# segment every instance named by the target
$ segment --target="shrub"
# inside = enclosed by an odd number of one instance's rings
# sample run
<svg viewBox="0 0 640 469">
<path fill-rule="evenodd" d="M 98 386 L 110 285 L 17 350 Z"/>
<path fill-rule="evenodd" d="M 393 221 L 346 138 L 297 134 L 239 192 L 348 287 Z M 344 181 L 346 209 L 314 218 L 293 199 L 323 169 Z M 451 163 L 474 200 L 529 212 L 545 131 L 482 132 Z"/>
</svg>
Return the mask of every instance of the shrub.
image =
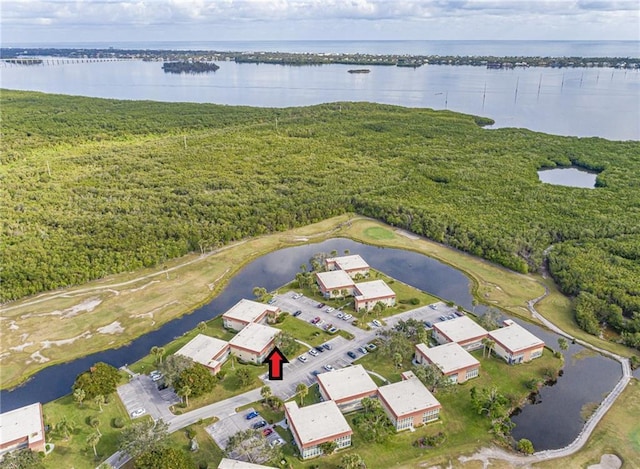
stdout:
<svg viewBox="0 0 640 469">
<path fill-rule="evenodd" d="M 112 419 L 112 426 L 115 428 L 123 428 L 125 425 L 124 419 L 120 417 L 116 417 Z"/>
</svg>

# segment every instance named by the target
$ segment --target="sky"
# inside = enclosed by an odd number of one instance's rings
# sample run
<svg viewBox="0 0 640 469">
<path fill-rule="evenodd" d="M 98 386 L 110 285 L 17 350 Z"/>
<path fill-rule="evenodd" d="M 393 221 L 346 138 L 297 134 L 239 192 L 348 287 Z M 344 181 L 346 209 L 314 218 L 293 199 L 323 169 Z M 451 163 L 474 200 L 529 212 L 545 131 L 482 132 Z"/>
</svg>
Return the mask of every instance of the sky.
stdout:
<svg viewBox="0 0 640 469">
<path fill-rule="evenodd" d="M 640 2 L 636 0 L 379 0 L 47 0 L 1 0 L 0 5 L 1 42 L 3 46 L 38 44 L 143 42 L 170 41 L 200 41 L 368 40 L 640 40 Z"/>
</svg>

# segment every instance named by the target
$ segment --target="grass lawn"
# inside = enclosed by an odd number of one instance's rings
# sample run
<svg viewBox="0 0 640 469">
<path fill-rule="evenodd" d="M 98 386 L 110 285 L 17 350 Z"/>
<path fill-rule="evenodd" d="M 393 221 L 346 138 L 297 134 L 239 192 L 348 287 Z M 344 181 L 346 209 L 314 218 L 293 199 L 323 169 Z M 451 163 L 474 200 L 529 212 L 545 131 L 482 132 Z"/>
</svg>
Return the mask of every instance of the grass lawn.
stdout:
<svg viewBox="0 0 640 469">
<path fill-rule="evenodd" d="M 43 460 L 46 467 L 56 469 L 64 467 L 85 468 L 95 468 L 99 463 L 117 450 L 117 442 L 120 429 L 116 429 L 113 425 L 114 418 L 121 418 L 128 426 L 131 420 L 116 394 L 110 396 L 109 403 L 102 406 L 103 412 L 94 402 L 87 402 L 80 408 L 70 395 L 43 405 L 44 422 L 53 428 L 47 433 L 47 442 L 55 444 L 55 450 Z M 103 434 L 96 448 L 99 458 L 95 459 L 93 450 L 86 442 L 88 436 L 96 430 L 88 424 L 90 418 L 97 418 L 100 423 L 98 430 Z M 64 417 L 71 424 L 72 430 L 68 439 L 63 434 L 53 429 Z"/>
<path fill-rule="evenodd" d="M 298 339 L 312 346 L 320 345 L 333 337 L 332 335 L 321 329 L 304 321 L 288 315 L 282 323 L 271 325 L 286 332 L 287 332 L 297 339 Z"/>
<path fill-rule="evenodd" d="M 206 431 L 205 428 L 213 423 L 215 423 L 216 419 L 207 419 L 201 423 L 189 426 L 170 435 L 170 446 L 175 448 L 184 450 L 190 454 L 197 467 L 202 463 L 205 468 L 204 464 L 207 463 L 209 468 L 217 467 L 220 461 L 224 456 L 224 452 L 218 447 Z M 190 440 L 188 436 L 189 433 L 193 434 L 199 446 L 198 452 L 190 452 Z"/>
</svg>

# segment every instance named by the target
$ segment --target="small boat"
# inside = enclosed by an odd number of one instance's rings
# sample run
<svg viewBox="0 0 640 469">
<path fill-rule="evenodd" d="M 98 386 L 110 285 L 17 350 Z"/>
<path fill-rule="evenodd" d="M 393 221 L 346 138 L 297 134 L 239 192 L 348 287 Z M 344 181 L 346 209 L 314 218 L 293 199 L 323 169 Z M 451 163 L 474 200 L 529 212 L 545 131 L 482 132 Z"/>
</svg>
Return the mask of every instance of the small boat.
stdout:
<svg viewBox="0 0 640 469">
<path fill-rule="evenodd" d="M 348 73 L 370 73 L 370 70 L 368 69 L 352 69 L 348 70 Z"/>
</svg>

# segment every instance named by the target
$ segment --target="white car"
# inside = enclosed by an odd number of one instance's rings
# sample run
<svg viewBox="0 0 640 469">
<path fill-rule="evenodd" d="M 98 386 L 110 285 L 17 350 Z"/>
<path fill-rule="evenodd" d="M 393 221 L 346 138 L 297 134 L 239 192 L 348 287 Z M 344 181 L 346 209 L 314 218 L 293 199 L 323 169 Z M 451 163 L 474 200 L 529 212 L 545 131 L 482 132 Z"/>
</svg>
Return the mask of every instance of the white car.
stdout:
<svg viewBox="0 0 640 469">
<path fill-rule="evenodd" d="M 139 408 L 131 412 L 131 417 L 134 418 L 141 416 L 146 413 L 146 409 L 144 408 Z"/>
<path fill-rule="evenodd" d="M 281 446 L 285 444 L 285 442 L 282 438 L 278 438 L 270 442 L 270 446 L 273 447 L 277 446 Z"/>
<path fill-rule="evenodd" d="M 299 356 L 298 359 L 300 361 L 303 363 L 306 363 L 308 359 L 307 358 L 306 356 L 302 355 L 303 356 Z"/>
<path fill-rule="evenodd" d="M 340 311 L 337 315 L 338 320 L 339 319 L 343 319 L 344 318 L 344 314 L 341 312 Z"/>
<path fill-rule="evenodd" d="M 155 375 L 151 375 L 151 377 L 152 381 L 156 382 L 163 378 L 163 375 L 161 374 L 153 374 Z"/>
<path fill-rule="evenodd" d="M 318 356 L 318 352 L 314 349 L 310 349 L 308 353 L 313 356 Z"/>
<path fill-rule="evenodd" d="M 374 319 L 372 322 L 374 326 L 379 327 L 383 326 L 382 325 L 377 319 Z"/>
<path fill-rule="evenodd" d="M 333 365 L 327 364 L 322 367 L 327 371 L 332 371 L 336 370 L 331 366 Z"/>
<path fill-rule="evenodd" d="M 346 321 L 347 321 L 353 318 L 353 315 L 349 314 L 346 314 L 342 319 Z"/>
<path fill-rule="evenodd" d="M 329 307 L 325 309 L 325 312 L 330 313 L 334 311 L 335 309 L 333 307 Z"/>
</svg>

